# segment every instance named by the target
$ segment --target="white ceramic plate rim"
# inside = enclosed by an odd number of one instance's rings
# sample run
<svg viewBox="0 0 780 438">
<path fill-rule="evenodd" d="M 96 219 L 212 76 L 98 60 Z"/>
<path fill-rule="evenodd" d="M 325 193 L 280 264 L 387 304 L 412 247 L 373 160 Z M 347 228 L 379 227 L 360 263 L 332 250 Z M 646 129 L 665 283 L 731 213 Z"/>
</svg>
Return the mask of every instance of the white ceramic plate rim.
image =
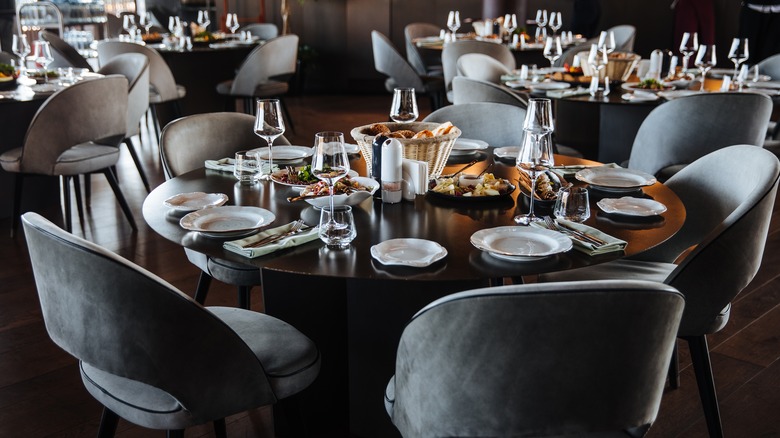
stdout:
<svg viewBox="0 0 780 438">
<path fill-rule="evenodd" d="M 172 196 L 164 201 L 164 205 L 169 208 L 179 211 L 195 211 L 203 208 L 220 206 L 226 203 L 228 199 L 227 194 L 219 193 L 192 192 L 188 193 L 183 193 Z"/>
<path fill-rule="evenodd" d="M 345 205 L 356 205 L 374 194 L 379 189 L 379 183 L 372 178 L 364 177 L 351 177 L 351 179 L 370 189 L 369 191 L 360 191 L 354 192 L 349 195 L 343 194 L 334 195 L 334 206 Z M 329 205 L 329 196 L 323 196 L 304 200 L 308 203 L 316 208 L 320 208 Z M 302 192 L 305 187 L 304 185 L 300 190 Z"/>
<path fill-rule="evenodd" d="M 395 265 L 417 267 L 426 267 L 444 258 L 448 253 L 446 249 L 439 244 L 433 241 L 423 239 L 411 238 L 398 238 L 384 241 L 371 247 L 370 251 L 373 258 L 385 265 Z M 403 250 L 408 248 L 423 253 L 423 256 L 418 258 L 409 258 L 395 256 L 394 253 L 399 252 L 403 253 Z"/>
<path fill-rule="evenodd" d="M 657 201 L 643 198 L 627 197 L 621 198 L 605 198 L 598 201 L 597 204 L 601 210 L 607 213 L 615 213 L 630 216 L 636 216 L 643 217 L 656 216 L 668 210 L 665 205 Z"/>
<path fill-rule="evenodd" d="M 508 146 L 506 147 L 500 147 L 494 149 L 494 155 L 500 158 L 516 158 L 519 152 L 520 148 L 519 146 Z"/>
<path fill-rule="evenodd" d="M 632 169 L 620 168 L 595 167 L 593 168 L 588 168 L 578 171 L 575 175 L 576 179 L 580 181 L 600 187 L 624 189 L 641 187 L 655 184 L 656 178 L 646 173 Z"/>
<path fill-rule="evenodd" d="M 528 86 L 532 90 L 547 90 L 545 91 L 554 90 L 559 90 L 571 88 L 571 84 L 564 82 L 541 82 Z"/>
<path fill-rule="evenodd" d="M 222 235 L 255 230 L 271 224 L 275 219 L 275 215 L 271 212 L 263 208 L 247 206 L 222 206 L 202 209 L 185 215 L 180 221 L 180 225 L 187 230 L 201 232 L 208 235 Z M 228 220 L 232 218 L 238 220 L 242 220 L 242 224 L 228 228 L 218 228 L 220 229 L 209 228 L 209 224 L 215 220 Z M 246 225 L 246 221 L 254 221 L 250 224 Z"/>
<path fill-rule="evenodd" d="M 480 230 L 474 233 L 469 240 L 477 248 L 499 258 L 504 258 L 521 261 L 526 260 L 535 260 L 571 250 L 573 244 L 570 239 L 561 233 L 549 230 L 531 227 L 515 226 L 506 226 Z M 544 244 L 546 249 L 534 251 L 534 248 L 514 251 L 498 248 L 493 244 L 499 239 L 508 237 L 524 239 L 537 244 Z"/>
<path fill-rule="evenodd" d="M 489 147 L 488 143 L 484 141 L 476 139 L 460 138 L 456 139 L 454 144 L 452 150 L 469 151 L 481 150 L 485 149 Z"/>
<path fill-rule="evenodd" d="M 658 100 L 660 98 L 656 95 L 648 96 L 638 96 L 632 93 L 625 93 L 621 96 L 623 100 L 634 102 L 646 102 Z"/>
<path fill-rule="evenodd" d="M 313 147 L 295 146 L 281 145 L 279 146 L 273 146 L 273 150 L 272 152 L 274 161 L 292 161 L 304 159 L 313 155 Z M 268 160 L 268 147 L 263 147 L 250 150 L 249 153 L 257 153 L 262 160 Z"/>
<path fill-rule="evenodd" d="M 745 83 L 748 87 L 753 88 L 776 89 L 780 89 L 780 81 L 752 82 L 754 81 L 750 80 Z"/>
<path fill-rule="evenodd" d="M 670 90 L 668 91 L 660 91 L 656 94 L 659 96 L 669 100 L 673 99 L 703 93 L 698 90 Z"/>
<path fill-rule="evenodd" d="M 670 83 L 662 82 L 663 85 L 670 88 L 663 90 L 651 90 L 637 87 L 642 82 L 627 82 L 622 84 L 621 83 L 621 88 L 628 91 L 633 91 L 637 90 L 649 93 L 657 93 L 663 91 L 673 91 L 676 87 Z"/>
</svg>

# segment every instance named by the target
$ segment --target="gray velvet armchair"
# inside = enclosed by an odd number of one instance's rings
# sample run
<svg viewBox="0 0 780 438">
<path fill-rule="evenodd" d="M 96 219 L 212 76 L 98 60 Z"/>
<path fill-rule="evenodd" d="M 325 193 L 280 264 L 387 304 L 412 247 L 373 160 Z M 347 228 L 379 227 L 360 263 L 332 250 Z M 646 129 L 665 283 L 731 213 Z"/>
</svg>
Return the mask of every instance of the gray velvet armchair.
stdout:
<svg viewBox="0 0 780 438">
<path fill-rule="evenodd" d="M 524 134 L 522 127 L 522 122 L 525 117 L 525 109 L 518 106 L 489 102 L 473 102 L 446 106 L 428 115 L 423 121 L 428 122 L 451 122 L 460 129 L 464 138 L 478 139 L 487 142 L 490 146 L 497 147 L 521 145 Z"/>
</svg>

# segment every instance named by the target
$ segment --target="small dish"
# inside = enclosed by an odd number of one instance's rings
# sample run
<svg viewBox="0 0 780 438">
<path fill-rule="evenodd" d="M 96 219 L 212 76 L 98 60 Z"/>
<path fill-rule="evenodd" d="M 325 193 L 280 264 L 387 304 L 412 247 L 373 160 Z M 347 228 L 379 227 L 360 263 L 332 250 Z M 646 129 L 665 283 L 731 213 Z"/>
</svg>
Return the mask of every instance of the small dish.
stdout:
<svg viewBox="0 0 780 438">
<path fill-rule="evenodd" d="M 550 230 L 533 227 L 515 226 L 505 226 L 476 231 L 470 238 L 471 243 L 477 248 L 488 253 L 496 258 L 513 261 L 534 261 L 570 250 L 573 245 L 571 240 L 564 234 Z"/>
<path fill-rule="evenodd" d="M 657 182 L 655 177 L 646 173 L 632 169 L 601 166 L 597 167 L 588 168 L 578 171 L 575 175 L 576 179 L 590 185 L 599 190 L 612 191 L 629 191 L 638 190 L 640 187 L 653 185 Z"/>
<path fill-rule="evenodd" d="M 188 214 L 181 218 L 180 225 L 187 230 L 200 232 L 206 236 L 222 238 L 244 236 L 255 232 L 262 227 L 268 226 L 275 220 L 275 216 L 272 212 L 258 207 L 242 206 L 222 206 L 202 209 Z"/>
<path fill-rule="evenodd" d="M 493 150 L 495 157 L 503 161 L 510 161 L 515 162 L 520 150 L 520 146 L 508 146 L 506 147 L 500 147 Z"/>
<path fill-rule="evenodd" d="M 655 101 L 659 99 L 658 95 L 650 93 L 642 93 L 638 94 L 634 93 L 625 93 L 620 97 L 624 100 L 631 102 L 648 102 Z"/>
<path fill-rule="evenodd" d="M 597 204 L 600 209 L 606 213 L 643 217 L 656 216 L 666 211 L 666 205 L 651 199 L 630 197 L 623 197 L 621 198 L 605 198 L 598 201 Z"/>
<path fill-rule="evenodd" d="M 308 185 L 313 184 L 313 182 L 309 182 L 297 184 L 289 183 L 286 178 L 288 173 L 288 169 L 282 169 L 277 171 L 276 171 L 271 174 L 271 180 L 279 184 L 287 186 L 294 187 L 302 188 Z M 353 170 L 349 170 L 347 175 L 351 178 L 357 177 L 358 173 Z"/>
<path fill-rule="evenodd" d="M 165 206 L 174 210 L 185 212 L 189 212 L 199 210 L 204 208 L 220 206 L 226 203 L 228 199 L 228 195 L 220 193 L 190 192 L 192 193 L 183 193 L 170 197 L 163 202 Z"/>
<path fill-rule="evenodd" d="M 472 155 L 476 153 L 481 150 L 487 149 L 489 145 L 485 142 L 481 140 L 461 138 L 457 138 L 450 152 L 450 156 L 459 156 Z"/>
<path fill-rule="evenodd" d="M 416 267 L 426 267 L 442 259 L 448 255 L 447 250 L 437 243 L 429 240 L 413 238 L 398 238 L 384 241 L 371 247 L 370 250 L 372 257 L 384 265 L 394 265 Z"/>
</svg>

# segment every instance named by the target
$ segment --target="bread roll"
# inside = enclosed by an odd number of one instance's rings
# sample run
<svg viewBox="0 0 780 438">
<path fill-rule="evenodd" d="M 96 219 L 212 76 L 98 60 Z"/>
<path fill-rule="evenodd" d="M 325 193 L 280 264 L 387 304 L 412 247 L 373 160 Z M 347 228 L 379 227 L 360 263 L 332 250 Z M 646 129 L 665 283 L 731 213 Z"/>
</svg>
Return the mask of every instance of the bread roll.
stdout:
<svg viewBox="0 0 780 438">
<path fill-rule="evenodd" d="M 377 135 L 382 134 L 386 135 L 390 133 L 390 130 L 386 125 L 379 123 L 375 124 L 371 124 L 368 129 L 368 133 L 372 135 Z"/>
<path fill-rule="evenodd" d="M 423 130 L 418 132 L 411 138 L 429 138 L 434 136 L 433 132 L 429 130 Z"/>
<path fill-rule="evenodd" d="M 454 128 L 454 125 L 450 122 L 449 121 L 441 124 L 436 128 L 433 131 L 434 136 L 446 135 L 447 134 Z"/>
</svg>

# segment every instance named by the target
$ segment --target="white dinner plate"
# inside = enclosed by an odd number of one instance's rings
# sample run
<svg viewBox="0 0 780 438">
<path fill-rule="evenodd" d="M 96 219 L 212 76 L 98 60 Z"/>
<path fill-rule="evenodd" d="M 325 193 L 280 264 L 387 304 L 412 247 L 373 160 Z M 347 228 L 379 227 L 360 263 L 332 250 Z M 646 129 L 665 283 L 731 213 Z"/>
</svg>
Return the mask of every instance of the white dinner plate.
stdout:
<svg viewBox="0 0 780 438">
<path fill-rule="evenodd" d="M 520 146 L 509 146 L 505 147 L 494 148 L 493 152 L 496 157 L 500 159 L 516 159 L 519 153 Z"/>
<path fill-rule="evenodd" d="M 541 91 L 558 90 L 570 88 L 571 84 L 564 82 L 540 82 L 535 84 L 529 85 L 529 88 L 533 91 Z"/>
<path fill-rule="evenodd" d="M 772 97 L 780 95 L 780 89 L 761 88 L 760 87 L 756 88 L 743 88 L 742 93 L 748 93 L 763 94 Z"/>
<path fill-rule="evenodd" d="M 572 248 L 572 241 L 564 234 L 549 230 L 532 227 L 518 226 L 505 226 L 480 230 L 472 235 L 470 241 L 477 248 L 484 251 L 497 258 L 514 261 L 531 261 L 568 251 Z"/>
<path fill-rule="evenodd" d="M 426 267 L 444 258 L 447 254 L 447 250 L 437 243 L 429 240 L 413 238 L 399 238 L 384 241 L 371 247 L 370 250 L 372 257 L 385 265 L 395 265 L 415 267 Z"/>
<path fill-rule="evenodd" d="M 518 88 L 527 88 L 536 83 L 530 80 L 510 80 L 505 82 L 505 85 L 511 88 L 517 89 Z"/>
<path fill-rule="evenodd" d="M 657 100 L 660 98 L 656 95 L 651 93 L 633 94 L 635 93 L 625 93 L 620 97 L 624 100 L 631 102 L 648 102 Z"/>
<path fill-rule="evenodd" d="M 295 146 L 273 146 L 272 155 L 274 161 L 296 161 L 313 156 L 313 147 Z M 249 152 L 257 153 L 260 159 L 264 160 L 268 160 L 268 147 L 264 147 L 251 150 Z"/>
<path fill-rule="evenodd" d="M 458 138 L 455 142 L 451 150 L 450 155 L 453 156 L 461 156 L 474 154 L 481 150 L 488 148 L 489 144 L 481 140 L 472 139 Z"/>
<path fill-rule="evenodd" d="M 623 197 L 621 198 L 606 198 L 602 199 L 597 202 L 598 207 L 603 211 L 607 213 L 613 213 L 631 216 L 645 217 L 658 215 L 666 211 L 666 205 L 651 199 L 630 197 Z"/>
<path fill-rule="evenodd" d="M 694 90 L 683 89 L 679 90 L 660 91 L 656 94 L 660 97 L 670 100 L 702 93 L 700 90 Z"/>
<path fill-rule="evenodd" d="M 347 205 L 353 206 L 360 203 L 374 194 L 379 187 L 379 183 L 374 179 L 366 177 L 351 177 L 352 180 L 369 189 L 368 191 L 356 191 L 348 195 L 346 194 L 335 194 L 333 197 L 334 206 Z M 320 196 L 304 200 L 308 203 L 318 209 L 329 205 L 329 196 Z M 302 192 L 305 187 L 301 187 L 301 192 Z"/>
<path fill-rule="evenodd" d="M 275 216 L 272 212 L 258 207 L 244 206 L 222 206 L 202 209 L 185 215 L 180 221 L 180 225 L 187 230 L 196 231 L 211 237 L 236 237 L 254 232 L 261 228 L 269 225 L 275 220 Z"/>
<path fill-rule="evenodd" d="M 643 172 L 631 169 L 600 166 L 598 167 L 587 168 L 579 171 L 575 174 L 577 180 L 587 183 L 595 188 L 610 191 L 627 191 L 636 190 L 641 187 L 656 184 L 656 177 Z"/>
<path fill-rule="evenodd" d="M 780 81 L 776 81 L 756 82 L 749 81 L 745 83 L 748 87 L 753 88 L 776 89 L 780 89 Z"/>
<path fill-rule="evenodd" d="M 192 193 L 183 193 L 170 197 L 163 202 L 165 206 L 178 211 L 189 212 L 199 210 L 208 207 L 214 207 L 223 205 L 228 199 L 228 195 L 221 193 L 190 192 Z"/>
</svg>

